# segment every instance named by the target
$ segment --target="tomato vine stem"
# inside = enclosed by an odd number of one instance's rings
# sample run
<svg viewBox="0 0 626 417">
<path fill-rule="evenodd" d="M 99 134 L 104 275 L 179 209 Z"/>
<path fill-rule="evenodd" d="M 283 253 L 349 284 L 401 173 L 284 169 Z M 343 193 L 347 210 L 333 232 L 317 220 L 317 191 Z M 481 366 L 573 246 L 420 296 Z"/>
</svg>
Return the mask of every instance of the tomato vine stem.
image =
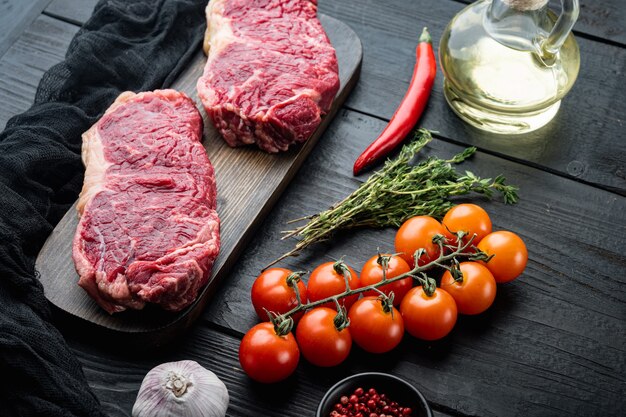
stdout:
<svg viewBox="0 0 626 417">
<path fill-rule="evenodd" d="M 293 315 L 306 310 L 321 306 L 327 303 L 333 303 L 337 307 L 338 313 L 335 322 L 337 329 L 341 330 L 349 325 L 345 308 L 339 301 L 344 298 L 370 291 L 375 291 L 385 295 L 378 288 L 406 278 L 416 279 L 424 289 L 427 295 L 433 295 L 437 283 L 425 273 L 435 267 L 442 267 L 449 270 L 455 270 L 458 263 L 457 258 L 469 258 L 473 260 L 479 260 L 488 261 L 491 257 L 479 250 L 472 244 L 477 234 L 475 234 L 464 242 L 465 232 L 458 232 L 456 246 L 446 244 L 445 236 L 439 235 L 433 236 L 433 243 L 438 244 L 440 250 L 437 258 L 422 265 L 418 262 L 426 252 L 423 248 L 414 252 L 415 267 L 411 270 L 392 278 L 386 277 L 386 270 L 388 266 L 388 262 L 381 261 L 381 266 L 386 265 L 383 269 L 383 279 L 376 283 L 354 289 L 350 288 L 349 281 L 351 274 L 346 264 L 341 260 L 335 262 L 334 269 L 344 277 L 346 289 L 341 293 L 312 302 L 302 303 L 300 293 L 297 285 L 292 285 L 298 301 L 298 305 L 287 312 L 282 314 L 268 312 L 268 317 L 273 324 L 278 335 L 286 336 L 293 328 Z M 452 262 L 451 268 L 444 265 L 448 262 Z M 446 255 L 446 249 L 451 250 Z"/>
</svg>

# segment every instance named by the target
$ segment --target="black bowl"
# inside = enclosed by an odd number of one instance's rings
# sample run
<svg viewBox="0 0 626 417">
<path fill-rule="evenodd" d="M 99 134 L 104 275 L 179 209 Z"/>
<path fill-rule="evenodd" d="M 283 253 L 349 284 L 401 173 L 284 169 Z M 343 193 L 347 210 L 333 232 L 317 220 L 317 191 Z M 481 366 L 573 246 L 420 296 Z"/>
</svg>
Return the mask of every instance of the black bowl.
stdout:
<svg viewBox="0 0 626 417">
<path fill-rule="evenodd" d="M 391 400 L 396 402 L 405 407 L 409 407 L 413 409 L 412 417 L 433 417 L 432 411 L 423 395 L 413 386 L 407 382 L 395 376 L 389 374 L 372 372 L 353 375 L 340 381 L 330 388 L 324 396 L 321 401 L 317 411 L 316 417 L 328 417 L 332 411 L 334 405 L 340 401 L 341 396 L 345 395 L 350 396 L 356 388 L 361 387 L 366 390 L 370 388 L 375 388 L 378 392 L 387 394 Z"/>
</svg>

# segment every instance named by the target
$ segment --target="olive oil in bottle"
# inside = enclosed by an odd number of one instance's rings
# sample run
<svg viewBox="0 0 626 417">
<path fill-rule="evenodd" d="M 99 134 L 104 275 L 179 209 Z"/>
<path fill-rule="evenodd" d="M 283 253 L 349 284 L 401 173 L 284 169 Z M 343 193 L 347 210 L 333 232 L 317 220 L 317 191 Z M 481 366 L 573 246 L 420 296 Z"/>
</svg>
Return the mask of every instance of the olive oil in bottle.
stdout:
<svg viewBox="0 0 626 417">
<path fill-rule="evenodd" d="M 563 0 L 563 12 L 559 18 L 547 8 L 547 0 L 480 0 L 465 8 L 448 24 L 440 43 L 439 56 L 445 79 L 444 84 L 445 97 L 453 110 L 465 121 L 478 128 L 496 133 L 511 134 L 530 132 L 546 124 L 556 115 L 562 99 L 573 85 L 578 73 L 580 62 L 578 45 L 570 32 L 578 13 L 578 0 Z"/>
</svg>

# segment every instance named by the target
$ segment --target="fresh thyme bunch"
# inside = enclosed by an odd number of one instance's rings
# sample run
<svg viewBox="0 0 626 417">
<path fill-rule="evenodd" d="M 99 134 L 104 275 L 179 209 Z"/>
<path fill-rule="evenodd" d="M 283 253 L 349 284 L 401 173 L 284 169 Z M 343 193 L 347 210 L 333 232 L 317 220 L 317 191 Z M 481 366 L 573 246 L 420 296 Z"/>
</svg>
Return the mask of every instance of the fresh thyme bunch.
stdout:
<svg viewBox="0 0 626 417">
<path fill-rule="evenodd" d="M 405 221 L 413 216 L 426 215 L 440 218 L 454 205 L 449 198 L 474 192 L 491 198 L 495 190 L 502 194 L 505 203 L 510 204 L 516 203 L 518 199 L 516 187 L 505 184 L 505 178 L 501 175 L 492 180 L 491 178 L 482 179 L 470 172 L 458 173 L 453 164 L 460 164 L 476 152 L 476 147 L 470 147 L 448 160 L 431 157 L 416 165 L 409 164 L 415 155 L 432 140 L 431 132 L 425 129 L 419 129 L 416 133 L 413 141 L 403 147 L 397 158 L 387 160 L 383 168 L 376 172 L 349 196 L 329 209 L 318 214 L 294 220 L 288 223 L 309 220 L 306 224 L 285 233 L 284 239 L 291 237 L 301 238 L 292 250 L 286 253 L 273 263 L 298 253 L 309 245 L 329 239 L 335 231 L 357 227 L 398 227 Z"/>
</svg>

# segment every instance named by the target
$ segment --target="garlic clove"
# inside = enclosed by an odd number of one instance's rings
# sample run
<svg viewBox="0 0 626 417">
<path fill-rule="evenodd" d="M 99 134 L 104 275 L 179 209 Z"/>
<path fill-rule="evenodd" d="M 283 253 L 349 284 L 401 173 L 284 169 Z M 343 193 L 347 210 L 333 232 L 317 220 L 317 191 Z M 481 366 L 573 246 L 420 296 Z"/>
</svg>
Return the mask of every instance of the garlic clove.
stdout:
<svg viewBox="0 0 626 417">
<path fill-rule="evenodd" d="M 186 360 L 175 362 L 165 363 L 157 366 L 147 373 L 142 383 L 132 411 L 132 417 L 225 417 L 229 401 L 229 397 L 227 389 L 223 382 L 212 372 L 206 369 L 194 361 Z"/>
</svg>

